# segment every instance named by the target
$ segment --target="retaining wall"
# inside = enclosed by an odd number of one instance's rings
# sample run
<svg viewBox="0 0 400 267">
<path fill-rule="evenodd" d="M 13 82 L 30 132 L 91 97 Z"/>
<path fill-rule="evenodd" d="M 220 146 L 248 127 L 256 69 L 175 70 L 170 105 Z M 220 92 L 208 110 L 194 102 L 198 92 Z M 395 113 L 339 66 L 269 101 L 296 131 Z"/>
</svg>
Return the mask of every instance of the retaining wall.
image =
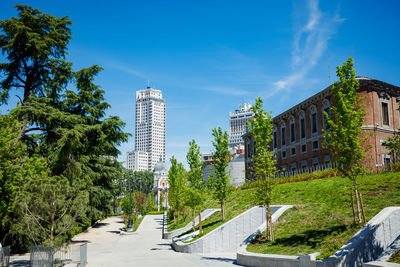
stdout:
<svg viewBox="0 0 400 267">
<path fill-rule="evenodd" d="M 377 266 L 375 265 L 365 265 L 365 263 L 376 260 L 387 247 L 392 244 L 395 239 L 400 235 L 400 207 L 386 207 L 374 217 L 358 232 L 341 248 L 337 252 L 327 259 L 321 260 L 316 260 L 313 254 L 309 255 L 291 256 L 252 253 L 246 251 L 247 244 L 242 245 L 237 254 L 237 263 L 241 265 L 250 266 L 283 266 L 292 267 L 313 266 L 317 267 L 356 266 L 369 266 Z"/>
<path fill-rule="evenodd" d="M 190 243 L 185 243 L 181 242 L 186 238 L 173 238 L 172 245 L 175 250 L 179 252 L 192 253 L 206 253 L 210 252 L 235 251 L 239 248 L 241 244 L 245 243 L 252 239 L 259 232 L 260 225 L 265 224 L 266 213 L 265 208 L 256 206 L 246 211 L 220 226 L 204 236 Z M 277 220 L 278 214 L 282 214 L 284 210 L 293 207 L 287 205 L 283 206 L 277 205 L 272 205 L 272 219 L 273 221 Z"/>
<path fill-rule="evenodd" d="M 183 227 L 170 232 L 164 232 L 163 237 L 163 239 L 170 239 L 174 237 L 178 236 L 187 231 L 191 229 L 193 224 L 191 221 L 190 223 Z M 208 218 L 216 212 L 220 211 L 220 209 L 207 209 L 202 212 L 201 213 L 202 222 Z M 198 215 L 195 219 L 195 225 L 198 225 L 199 221 Z"/>
</svg>

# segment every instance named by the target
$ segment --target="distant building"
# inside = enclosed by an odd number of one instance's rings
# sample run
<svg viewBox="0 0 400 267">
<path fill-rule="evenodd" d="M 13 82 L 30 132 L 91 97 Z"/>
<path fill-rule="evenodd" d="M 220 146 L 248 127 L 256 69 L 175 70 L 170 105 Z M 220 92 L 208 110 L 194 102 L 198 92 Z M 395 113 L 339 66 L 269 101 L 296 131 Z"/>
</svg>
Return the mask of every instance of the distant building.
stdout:
<svg viewBox="0 0 400 267">
<path fill-rule="evenodd" d="M 154 172 L 154 184 L 153 191 L 155 198 L 155 205 L 158 206 L 158 210 L 160 210 L 160 207 L 164 207 L 167 205 L 168 189 L 169 188 L 168 181 L 168 169 L 165 163 L 160 159 L 160 161 L 155 165 Z M 163 195 L 163 202 L 161 202 L 161 195 Z"/>
<path fill-rule="evenodd" d="M 247 121 L 251 119 L 253 115 L 252 108 L 251 104 L 247 103 L 243 103 L 245 104 L 240 104 L 238 109 L 233 113 L 229 114 L 230 125 L 229 138 L 229 146 L 232 147 L 237 147 L 238 149 L 242 148 L 243 149 L 244 142 L 242 137 L 246 132 L 247 125 Z"/>
<path fill-rule="evenodd" d="M 129 170 L 140 171 L 144 171 L 148 170 L 148 153 L 143 151 L 134 151 L 132 152 L 127 152 L 126 167 Z"/>
<path fill-rule="evenodd" d="M 147 86 L 147 89 L 136 91 L 136 106 L 135 129 L 135 150 L 132 152 L 128 152 L 127 157 L 127 168 L 139 166 L 143 166 L 144 162 L 146 161 L 145 157 L 147 156 L 147 164 L 145 170 L 152 171 L 160 158 L 165 161 L 166 118 L 166 104 L 161 91 Z"/>
<path fill-rule="evenodd" d="M 230 179 L 230 183 L 236 187 L 241 185 L 244 184 L 245 180 L 245 159 L 244 154 L 234 154 L 231 159 L 226 168 L 226 170 L 229 174 Z M 203 172 L 203 180 L 207 180 L 210 174 L 214 173 L 214 170 L 211 162 L 205 166 L 205 168 Z"/>
<path fill-rule="evenodd" d="M 206 166 L 212 164 L 213 162 L 213 158 L 212 154 L 204 154 L 202 155 L 203 159 L 203 163 L 204 162 Z"/>
<path fill-rule="evenodd" d="M 330 86 L 277 116 L 273 118 L 274 126 L 272 148 L 275 152 L 277 161 L 278 168 L 282 170 L 291 171 L 324 165 L 328 165 L 332 162 L 330 150 L 323 148 L 323 129 L 327 126 L 323 114 L 324 111 L 329 111 L 332 103 L 331 86 Z M 360 97 L 364 97 L 364 101 L 366 108 L 366 114 L 362 128 L 364 135 L 368 137 L 368 141 L 362 145 L 371 146 L 371 149 L 366 152 L 366 157 L 364 163 L 366 167 L 376 171 L 381 170 L 390 164 L 392 159 L 385 147 L 381 144 L 389 137 L 399 133 L 400 123 L 399 105 L 400 97 L 400 87 L 377 80 L 363 77 L 358 77 Z M 255 148 L 255 141 L 249 132 L 243 135 L 245 142 L 246 178 L 250 178 L 250 168 Z"/>
</svg>

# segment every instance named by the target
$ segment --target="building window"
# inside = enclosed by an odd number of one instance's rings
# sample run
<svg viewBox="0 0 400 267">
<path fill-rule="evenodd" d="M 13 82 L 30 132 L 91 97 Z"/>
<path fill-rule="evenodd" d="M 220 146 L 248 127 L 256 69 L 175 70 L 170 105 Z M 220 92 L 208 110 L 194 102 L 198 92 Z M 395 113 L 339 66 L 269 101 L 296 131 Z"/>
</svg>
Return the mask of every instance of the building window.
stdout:
<svg viewBox="0 0 400 267">
<path fill-rule="evenodd" d="M 327 123 L 325 116 L 325 112 L 328 116 L 329 118 L 330 114 L 330 104 L 328 100 L 326 98 L 323 102 L 322 116 L 323 120 L 323 129 L 327 129 L 329 126 L 328 127 Z"/>
<path fill-rule="evenodd" d="M 247 157 L 250 158 L 251 156 L 251 154 L 250 143 L 247 143 Z"/>
<path fill-rule="evenodd" d="M 295 156 L 296 154 L 296 148 L 294 147 L 292 148 L 291 149 L 291 156 Z"/>
<path fill-rule="evenodd" d="M 281 154 L 282 159 L 286 159 L 286 151 L 282 151 Z"/>
<path fill-rule="evenodd" d="M 290 125 L 290 136 L 291 142 L 295 142 L 295 125 L 293 121 Z"/>
<path fill-rule="evenodd" d="M 306 171 L 307 167 L 307 162 L 308 161 L 305 160 L 301 161 L 301 169 L 304 171 Z"/>
<path fill-rule="evenodd" d="M 301 118 L 300 121 L 300 127 L 301 137 L 302 139 L 306 137 L 306 129 L 305 122 L 305 118 Z"/>
<path fill-rule="evenodd" d="M 314 158 L 312 161 L 312 166 L 315 167 L 319 166 L 319 159 L 318 158 Z"/>
<path fill-rule="evenodd" d="M 273 148 L 277 148 L 277 134 L 276 130 L 274 130 L 273 135 Z"/>
<path fill-rule="evenodd" d="M 306 144 L 302 144 L 301 147 L 301 153 L 303 154 L 307 152 L 307 145 Z"/>
<path fill-rule="evenodd" d="M 318 114 L 314 113 L 311 115 L 312 127 L 312 133 L 316 133 L 317 131 L 317 115 Z"/>
<path fill-rule="evenodd" d="M 293 172 L 297 170 L 297 164 L 296 163 L 292 163 L 291 166 L 291 171 L 293 171 Z"/>
<path fill-rule="evenodd" d="M 382 121 L 383 125 L 388 126 L 389 126 L 389 116 L 388 103 L 384 102 L 381 103 L 382 113 Z"/>
<path fill-rule="evenodd" d="M 320 149 L 319 148 L 319 144 L 318 140 L 312 142 L 312 147 L 313 151 L 316 150 Z"/>
<path fill-rule="evenodd" d="M 282 146 L 285 146 L 286 144 L 286 129 L 284 125 L 281 129 L 281 140 Z"/>
</svg>

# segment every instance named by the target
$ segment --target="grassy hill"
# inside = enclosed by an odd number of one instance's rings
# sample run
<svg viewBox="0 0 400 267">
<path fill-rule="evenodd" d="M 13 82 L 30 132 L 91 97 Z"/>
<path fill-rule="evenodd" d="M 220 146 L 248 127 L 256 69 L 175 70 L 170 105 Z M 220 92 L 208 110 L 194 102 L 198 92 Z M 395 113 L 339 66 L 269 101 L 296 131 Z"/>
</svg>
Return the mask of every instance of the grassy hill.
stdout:
<svg viewBox="0 0 400 267">
<path fill-rule="evenodd" d="M 320 258 L 328 257 L 349 240 L 363 225 L 354 225 L 353 223 L 350 194 L 353 188 L 350 180 L 342 177 L 332 177 L 300 182 L 283 183 L 276 185 L 272 191 L 273 204 L 290 204 L 296 206 L 282 215 L 278 222 L 274 224 L 275 242 L 266 242 L 263 235 L 258 236 L 254 242 L 248 246 L 248 250 L 253 252 L 292 255 L 303 253 L 321 252 Z M 367 220 L 372 219 L 383 207 L 400 205 L 400 173 L 389 173 L 366 175 L 358 179 L 359 190 L 362 192 Z M 226 201 L 227 215 L 227 220 L 231 219 L 255 205 L 252 201 L 254 189 L 236 189 Z M 221 219 L 221 213 L 216 213 L 203 223 L 204 235 L 224 223 Z M 209 194 L 204 208 L 219 208 L 218 202 Z M 192 220 L 190 214 L 174 228 L 171 221 L 168 231 L 184 226 Z"/>
<path fill-rule="evenodd" d="M 275 204 L 292 204 L 296 207 L 284 214 L 274 226 L 275 236 L 275 241 L 271 243 L 265 242 L 265 236 L 261 235 L 247 247 L 249 251 L 261 253 L 296 255 L 306 253 L 321 252 L 320 258 L 328 257 L 349 240 L 363 225 L 353 225 L 350 193 L 353 188 L 350 180 L 340 177 L 323 179 L 278 185 L 274 188 L 273 197 Z M 360 190 L 363 195 L 365 210 L 367 221 L 377 214 L 383 207 L 400 205 L 400 173 L 391 173 L 373 174 L 360 177 L 357 182 Z"/>
</svg>

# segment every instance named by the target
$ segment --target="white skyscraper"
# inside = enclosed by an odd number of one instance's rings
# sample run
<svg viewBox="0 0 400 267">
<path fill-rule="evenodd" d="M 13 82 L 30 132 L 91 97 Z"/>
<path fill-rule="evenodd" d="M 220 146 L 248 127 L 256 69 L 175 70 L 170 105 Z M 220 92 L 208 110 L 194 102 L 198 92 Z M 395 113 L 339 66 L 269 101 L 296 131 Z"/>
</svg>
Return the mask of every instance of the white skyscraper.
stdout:
<svg viewBox="0 0 400 267">
<path fill-rule="evenodd" d="M 248 103 L 243 103 L 245 104 L 240 104 L 238 109 L 233 113 L 229 113 L 230 124 L 229 143 L 230 147 L 235 147 L 239 148 L 239 147 L 244 145 L 244 142 L 242 138 L 242 135 L 246 133 L 247 121 L 251 119 L 253 115 L 252 109 L 252 105 Z"/>
<path fill-rule="evenodd" d="M 147 170 L 153 170 L 156 163 L 160 161 L 160 159 L 165 163 L 165 149 L 166 127 L 166 106 L 165 101 L 162 97 L 162 91 L 149 87 L 144 90 L 140 90 L 136 92 L 136 101 L 135 136 L 135 151 L 146 152 L 147 154 Z M 142 165 L 141 161 L 145 160 L 144 153 L 141 153 L 140 157 L 134 157 L 139 160 L 138 165 Z"/>
</svg>

